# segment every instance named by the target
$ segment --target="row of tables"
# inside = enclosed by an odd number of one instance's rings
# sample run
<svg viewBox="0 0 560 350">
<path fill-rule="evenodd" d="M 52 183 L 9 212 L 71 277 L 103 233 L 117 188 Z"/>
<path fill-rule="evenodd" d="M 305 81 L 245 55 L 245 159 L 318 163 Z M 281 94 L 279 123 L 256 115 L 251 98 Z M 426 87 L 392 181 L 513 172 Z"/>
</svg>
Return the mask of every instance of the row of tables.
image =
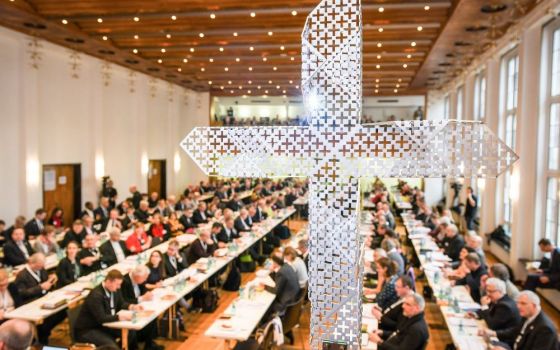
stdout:
<svg viewBox="0 0 560 350">
<path fill-rule="evenodd" d="M 401 216 L 408 235 L 426 277 L 428 284 L 432 289 L 455 346 L 459 350 L 484 350 L 488 348 L 486 339 L 478 335 L 478 329 L 487 328 L 486 323 L 482 320 L 471 319 L 466 317 L 468 311 L 478 310 L 481 306 L 473 300 L 465 286 L 454 286 L 443 272 L 444 263 L 451 260 L 446 256 L 439 252 L 439 248 L 436 243 L 427 233 L 431 230 L 423 226 L 408 213 L 402 213 Z"/>
</svg>

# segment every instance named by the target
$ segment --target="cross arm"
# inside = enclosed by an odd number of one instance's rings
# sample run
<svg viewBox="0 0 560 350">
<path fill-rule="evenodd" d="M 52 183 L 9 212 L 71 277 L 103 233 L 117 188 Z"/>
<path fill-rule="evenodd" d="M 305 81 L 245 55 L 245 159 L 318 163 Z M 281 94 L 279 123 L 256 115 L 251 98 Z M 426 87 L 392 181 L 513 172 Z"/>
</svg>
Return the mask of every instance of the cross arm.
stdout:
<svg viewBox="0 0 560 350">
<path fill-rule="evenodd" d="M 351 145 L 352 157 L 344 157 L 344 161 L 349 163 L 342 168 L 349 170 L 351 176 L 363 176 L 372 175 L 386 177 L 497 177 L 515 162 L 518 158 L 514 151 L 498 138 L 486 125 L 479 122 L 446 120 L 440 121 L 414 121 L 379 123 L 365 126 L 353 135 Z"/>
<path fill-rule="evenodd" d="M 293 177 L 306 176 L 311 173 L 312 165 L 311 156 L 323 147 L 319 137 L 312 134 L 309 128 L 303 127 L 241 127 L 207 128 L 198 127 L 193 129 L 181 143 L 182 147 L 205 173 L 211 176 L 268 177 L 288 176 Z"/>
</svg>

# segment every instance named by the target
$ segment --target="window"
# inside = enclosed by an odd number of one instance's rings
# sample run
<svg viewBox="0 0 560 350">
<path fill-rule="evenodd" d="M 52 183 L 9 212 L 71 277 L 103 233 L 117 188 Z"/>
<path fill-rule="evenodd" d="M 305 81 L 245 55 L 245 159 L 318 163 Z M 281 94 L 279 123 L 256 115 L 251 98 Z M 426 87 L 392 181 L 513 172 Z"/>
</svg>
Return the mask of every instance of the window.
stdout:
<svg viewBox="0 0 560 350">
<path fill-rule="evenodd" d="M 545 237 L 550 239 L 560 245 L 560 18 L 548 24 L 544 29 L 543 42 L 543 60 L 547 74 L 545 75 L 547 78 L 545 91 L 544 108 L 546 112 L 545 123 L 545 134 L 543 138 L 544 161 L 542 163 L 544 166 L 544 173 L 543 183 L 545 187 L 544 192 L 545 194 L 544 213 L 540 215 L 544 223 L 544 231 Z"/>
<path fill-rule="evenodd" d="M 476 75 L 475 79 L 474 90 L 474 121 L 484 121 L 485 117 L 486 109 L 486 79 L 485 72 L 481 72 Z"/>
<path fill-rule="evenodd" d="M 444 99 L 444 119 L 449 119 L 450 115 L 450 100 L 449 95 L 446 95 Z"/>
<path fill-rule="evenodd" d="M 511 51 L 503 57 L 502 64 L 502 77 L 501 81 L 503 90 L 501 103 L 502 107 L 501 110 L 500 127 L 506 144 L 511 148 L 515 150 L 516 142 L 517 110 L 518 88 L 518 78 L 519 58 L 516 51 Z M 512 170 L 505 172 L 502 183 L 501 214 L 502 221 L 507 227 L 506 232 L 511 234 L 511 224 L 513 220 L 512 191 Z"/>
<path fill-rule="evenodd" d="M 456 102 L 457 100 L 456 107 L 457 108 L 456 115 L 456 119 L 458 120 L 462 120 L 463 118 L 463 114 L 464 104 L 463 102 L 464 98 L 463 89 L 464 91 L 463 86 L 461 86 L 457 88 Z"/>
</svg>

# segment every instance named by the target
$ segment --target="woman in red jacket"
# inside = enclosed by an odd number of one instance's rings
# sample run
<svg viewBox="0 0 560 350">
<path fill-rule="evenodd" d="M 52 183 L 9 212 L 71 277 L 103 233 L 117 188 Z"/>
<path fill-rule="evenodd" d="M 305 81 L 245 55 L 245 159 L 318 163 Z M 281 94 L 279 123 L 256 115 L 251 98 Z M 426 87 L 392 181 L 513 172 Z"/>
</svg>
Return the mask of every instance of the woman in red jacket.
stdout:
<svg viewBox="0 0 560 350">
<path fill-rule="evenodd" d="M 152 243 L 152 237 L 147 235 L 144 229 L 144 224 L 140 222 L 134 223 L 134 232 L 130 235 L 126 241 L 126 246 L 128 250 L 134 254 L 139 253 L 150 248 Z"/>
</svg>

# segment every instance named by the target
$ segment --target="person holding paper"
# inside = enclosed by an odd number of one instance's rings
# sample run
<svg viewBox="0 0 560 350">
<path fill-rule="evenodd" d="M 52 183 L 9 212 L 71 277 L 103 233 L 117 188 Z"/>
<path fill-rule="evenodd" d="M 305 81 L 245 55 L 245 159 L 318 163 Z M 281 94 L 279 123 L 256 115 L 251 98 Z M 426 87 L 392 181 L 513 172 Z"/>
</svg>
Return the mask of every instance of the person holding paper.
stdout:
<svg viewBox="0 0 560 350">
<path fill-rule="evenodd" d="M 42 297 L 52 290 L 57 280 L 56 275 L 48 276 L 45 266 L 45 256 L 41 253 L 34 253 L 29 259 L 24 269 L 21 270 L 16 277 L 14 284 L 16 285 L 18 293 L 21 299 L 23 305 L 34 301 Z M 65 311 L 60 311 L 45 319 L 42 324 L 37 326 L 39 344 L 48 345 L 48 339 L 53 328 L 64 320 L 65 316 Z"/>
<path fill-rule="evenodd" d="M 483 266 L 477 253 L 469 253 L 465 258 L 465 266 L 469 272 L 463 279 L 457 281 L 455 285 L 465 285 L 469 288 L 470 294 L 472 298 L 475 302 L 480 303 L 481 295 L 481 280 L 483 276 L 487 275 L 487 269 Z"/>
<path fill-rule="evenodd" d="M 102 326 L 104 323 L 120 321 L 130 321 L 132 318 L 132 312 L 122 312 L 127 310 L 134 311 L 141 311 L 143 307 L 125 301 L 120 291 L 123 280 L 123 276 L 121 272 L 117 270 L 110 270 L 104 281 L 92 290 L 85 300 L 76 321 L 75 328 L 76 339 L 78 342 L 91 343 L 97 346 L 107 345 L 117 347 L 116 340 L 120 335 L 120 331 Z M 136 337 L 135 332 L 130 331 L 128 342 L 130 350 L 137 350 Z"/>
</svg>

